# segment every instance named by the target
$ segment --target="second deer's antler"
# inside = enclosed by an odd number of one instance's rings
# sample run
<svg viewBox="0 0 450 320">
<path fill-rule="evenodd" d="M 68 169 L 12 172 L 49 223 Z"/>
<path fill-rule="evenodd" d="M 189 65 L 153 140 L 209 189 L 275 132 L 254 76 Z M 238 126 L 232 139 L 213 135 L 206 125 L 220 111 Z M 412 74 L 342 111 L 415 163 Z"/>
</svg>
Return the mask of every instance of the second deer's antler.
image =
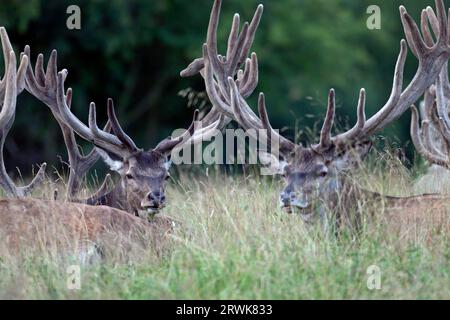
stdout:
<svg viewBox="0 0 450 320">
<path fill-rule="evenodd" d="M 392 90 L 388 100 L 375 115 L 366 120 L 365 109 L 366 93 L 364 89 L 361 90 L 357 110 L 358 120 L 356 125 L 348 131 L 333 137 L 331 131 L 335 116 L 335 91 L 330 89 L 328 108 L 323 127 L 321 131 L 319 144 L 311 147 L 319 153 L 326 152 L 336 146 L 341 146 L 364 140 L 378 132 L 397 119 L 433 84 L 450 56 L 450 36 L 448 19 L 446 15 L 444 4 L 442 0 L 436 0 L 436 13 L 429 7 L 423 10 L 421 25 L 422 32 L 403 6 L 400 7 L 400 14 L 405 33 L 407 39 L 400 42 L 400 51 L 395 70 Z M 260 119 L 255 115 L 245 100 L 246 94 L 251 92 L 242 90 L 242 74 L 250 75 L 255 72 L 255 68 L 248 69 L 235 79 L 233 75 L 224 73 L 228 69 L 223 67 L 223 63 L 226 59 L 216 54 L 216 33 L 219 10 L 221 1 L 216 0 L 214 5 L 208 32 L 208 38 L 203 50 L 205 58 L 194 62 L 195 70 L 204 65 L 205 82 L 208 94 L 215 107 L 227 116 L 235 120 L 245 128 L 273 130 L 268 121 L 264 97 L 261 93 L 259 101 Z M 408 45 L 418 60 L 419 66 L 411 83 L 405 89 L 403 81 L 404 68 L 408 49 Z M 301 147 L 280 136 L 280 151 L 287 156 Z M 256 55 L 252 54 L 252 58 L 245 66 L 256 66 Z M 427 22 L 431 24 L 436 40 L 434 42 Z M 227 75 L 228 83 L 223 80 Z M 234 26 L 230 38 L 234 33 Z M 450 119 L 448 122 L 450 130 Z M 248 76 L 244 79 L 252 78 Z"/>
<path fill-rule="evenodd" d="M 17 96 L 23 91 L 25 84 L 25 73 L 28 66 L 28 57 L 22 56 L 20 65 L 17 71 L 17 64 L 16 57 L 5 28 L 1 27 L 0 34 L 5 64 L 5 76 L 0 82 L 0 103 L 2 103 L 0 115 L 0 185 L 5 191 L 7 196 L 18 197 L 29 195 L 36 186 L 44 180 L 46 164 L 42 164 L 38 172 L 33 180 L 29 185 L 22 187 L 17 187 L 9 176 L 5 168 L 3 151 L 5 140 L 11 128 L 15 118 Z"/>
</svg>

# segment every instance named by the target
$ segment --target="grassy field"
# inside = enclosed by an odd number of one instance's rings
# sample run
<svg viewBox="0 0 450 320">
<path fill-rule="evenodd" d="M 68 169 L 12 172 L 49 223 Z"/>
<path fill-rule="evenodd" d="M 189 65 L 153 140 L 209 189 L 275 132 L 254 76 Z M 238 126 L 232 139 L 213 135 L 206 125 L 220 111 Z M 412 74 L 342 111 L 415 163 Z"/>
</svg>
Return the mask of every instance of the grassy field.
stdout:
<svg viewBox="0 0 450 320">
<path fill-rule="evenodd" d="M 167 240 L 167 247 L 157 255 L 151 246 L 126 250 L 123 254 L 106 256 L 102 262 L 81 266 L 81 290 L 68 290 L 66 267 L 75 263 L 73 258 L 30 252 L 12 252 L 0 246 L 0 298 L 63 299 L 69 298 L 80 299 L 331 299 L 450 299 L 450 257 L 449 234 L 437 231 L 429 237 L 416 236 L 416 227 L 406 228 L 408 236 L 391 233 L 384 227 L 389 221 L 383 223 L 367 220 L 359 237 L 344 234 L 340 238 L 324 235 L 319 227 L 307 230 L 299 217 L 285 214 L 277 208 L 277 197 L 281 185 L 278 179 L 263 179 L 253 176 L 247 177 L 198 172 L 183 175 L 169 188 L 168 197 L 170 205 L 163 213 L 180 221 L 175 231 Z M 418 180 L 427 170 L 422 166 L 408 170 L 398 161 L 386 154 L 375 155 L 367 166 L 355 175 L 360 183 L 371 190 L 393 195 L 410 195 L 438 188 L 447 192 L 450 181 L 441 177 Z M 369 290 L 367 286 L 367 268 L 374 265 L 381 269 L 381 290 Z"/>
</svg>

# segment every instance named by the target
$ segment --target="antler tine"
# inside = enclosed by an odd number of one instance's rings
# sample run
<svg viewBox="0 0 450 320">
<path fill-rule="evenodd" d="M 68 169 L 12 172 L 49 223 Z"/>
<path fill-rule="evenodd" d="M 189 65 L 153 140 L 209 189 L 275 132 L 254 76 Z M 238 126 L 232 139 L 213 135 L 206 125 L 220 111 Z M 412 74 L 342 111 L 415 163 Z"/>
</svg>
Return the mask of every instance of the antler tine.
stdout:
<svg viewBox="0 0 450 320">
<path fill-rule="evenodd" d="M 325 149 L 330 147 L 332 143 L 331 134 L 335 116 L 336 105 L 335 100 L 335 90 L 331 89 L 329 93 L 328 100 L 328 105 L 327 112 L 323 126 L 321 131 L 320 140 L 320 147 Z"/>
<path fill-rule="evenodd" d="M 439 40 L 444 40 L 442 41 L 448 42 L 448 19 L 447 19 L 445 6 L 443 0 L 435 0 L 436 8 L 436 14 L 438 22 L 439 28 Z"/>
<path fill-rule="evenodd" d="M 40 54 L 38 54 L 35 66 L 35 72 L 34 70 L 36 80 L 38 84 L 42 87 L 46 86 L 45 85 L 45 80 L 44 61 L 44 56 L 41 52 Z"/>
<path fill-rule="evenodd" d="M 434 11 L 432 7 L 429 6 L 425 9 L 434 34 L 438 37 L 440 28 L 439 27 L 439 22 Z"/>
<path fill-rule="evenodd" d="M 241 33 L 238 38 L 236 43 L 233 47 L 235 48 L 231 51 L 231 55 L 227 57 L 225 68 L 225 71 L 226 75 L 234 76 L 237 73 L 239 65 L 241 64 L 241 56 L 243 49 L 249 30 L 249 26 L 248 22 L 245 22 L 242 29 Z M 245 57 L 244 60 L 245 62 Z"/>
<path fill-rule="evenodd" d="M 442 85 L 443 87 L 444 93 L 447 99 L 450 99 L 450 84 L 448 70 L 448 60 L 444 65 L 442 71 L 444 73 L 443 77 L 443 81 Z"/>
<path fill-rule="evenodd" d="M 230 94 L 235 97 L 232 99 L 232 103 L 233 119 L 246 129 L 252 129 L 259 130 L 263 127 L 260 119 L 256 115 L 248 104 L 243 97 L 237 85 L 235 80 L 229 76 L 228 80 L 230 88 Z"/>
<path fill-rule="evenodd" d="M 361 89 L 358 101 L 357 114 L 357 122 L 355 126 L 349 131 L 341 136 L 340 139 L 347 141 L 350 141 L 358 137 L 362 132 L 365 126 L 366 120 L 365 108 L 366 104 L 366 93 L 365 89 Z"/>
<path fill-rule="evenodd" d="M 210 17 L 207 34 L 208 51 L 211 57 L 212 57 L 211 62 L 213 69 L 222 71 L 223 67 L 218 58 L 217 37 L 217 32 L 219 21 L 220 12 L 221 10 L 222 0 L 215 0 L 213 6 Z"/>
<path fill-rule="evenodd" d="M 243 79 L 239 86 L 239 89 L 244 99 L 250 96 L 256 88 L 259 81 L 259 76 L 258 59 L 256 53 L 252 53 L 251 58 L 247 60 L 249 62 L 246 65 Z"/>
<path fill-rule="evenodd" d="M 218 134 L 224 125 L 225 118 L 223 115 L 219 115 L 219 118 L 214 122 L 204 127 L 201 120 L 202 125 L 200 129 L 194 127 L 195 129 L 188 140 L 184 139 L 176 147 L 177 150 L 182 147 L 189 145 L 194 145 L 202 142 L 207 141 Z"/>
<path fill-rule="evenodd" d="M 412 113 L 411 124 L 411 135 L 413 143 L 416 149 L 425 159 L 431 163 L 446 167 L 450 166 L 449 160 L 437 154 L 430 152 L 425 146 L 422 140 L 420 131 L 419 118 L 419 113 L 416 107 L 412 105 L 411 109 Z"/>
<path fill-rule="evenodd" d="M 422 129 L 424 136 L 424 142 L 427 148 L 434 153 L 437 153 L 444 157 L 449 154 L 450 146 L 450 138 L 445 133 L 445 126 L 442 122 L 438 117 L 437 112 L 436 87 L 434 84 L 431 88 L 426 91 L 424 95 L 423 106 L 423 116 L 424 120 L 422 125 Z"/>
<path fill-rule="evenodd" d="M 430 47 L 434 46 L 434 42 L 429 26 L 429 21 L 430 19 L 426 9 L 423 9 L 421 13 L 421 29 L 424 39 L 425 42 L 428 47 Z"/>
<path fill-rule="evenodd" d="M 112 99 L 110 97 L 107 102 L 107 109 L 108 117 L 112 127 L 112 129 L 114 133 L 121 142 L 126 145 L 129 150 L 136 150 L 138 149 L 136 145 L 132 139 L 125 133 L 120 124 L 115 113 L 114 103 Z"/>
<path fill-rule="evenodd" d="M 195 110 L 192 122 L 188 129 L 180 136 L 176 138 L 169 137 L 166 139 L 160 142 L 153 150 L 154 151 L 161 154 L 169 154 L 173 150 L 179 145 L 189 140 L 192 135 L 194 134 L 196 127 L 196 123 L 199 112 L 199 110 Z"/>
<path fill-rule="evenodd" d="M 4 79 L 0 79 L 0 100 L 4 99 L 5 90 L 6 88 L 6 78 L 8 70 L 8 66 L 10 62 L 10 53 L 14 52 L 9 38 L 6 30 L 4 27 L 0 27 L 0 38 L 2 46 L 3 54 L 5 65 L 5 75 Z M 22 55 L 20 58 L 20 63 L 19 68 L 16 74 L 17 94 L 19 94 L 23 91 L 24 87 L 25 75 L 25 71 L 28 64 L 28 60 L 24 60 Z M 16 66 L 13 67 L 16 68 Z"/>
<path fill-rule="evenodd" d="M 241 95 L 240 95 L 236 84 L 232 77 L 228 77 L 229 88 L 230 86 L 231 105 L 233 112 L 235 120 L 246 130 L 251 129 L 260 129 L 263 127 L 256 123 L 252 123 L 249 117 L 244 116 L 242 109 L 246 109 L 241 106 Z"/>
<path fill-rule="evenodd" d="M 425 43 L 421 36 L 417 25 L 410 15 L 407 12 L 405 6 L 400 6 L 401 20 L 404 29 L 407 42 L 411 50 L 415 56 L 420 60 L 426 52 L 430 49 Z"/>
<path fill-rule="evenodd" d="M 47 66 L 47 67 L 45 75 L 45 87 L 52 88 L 56 88 L 57 82 L 57 71 L 58 73 L 57 66 L 57 52 L 56 50 L 52 50 Z"/>
<path fill-rule="evenodd" d="M 5 72 L 7 72 L 6 68 L 9 64 L 9 62 L 10 52 L 14 51 L 10 41 L 6 30 L 4 27 L 0 27 L 0 35 L 3 52 L 4 61 L 5 65 Z"/>
<path fill-rule="evenodd" d="M 8 55 L 8 64 L 6 67 L 6 84 L 2 109 L 0 113 L 0 128 L 5 128 L 9 129 L 14 119 L 16 108 L 17 91 L 16 74 L 16 59 L 15 55 L 12 50 Z"/>
<path fill-rule="evenodd" d="M 47 165 L 45 162 L 41 164 L 37 173 L 32 180 L 31 183 L 25 186 L 16 188 L 18 189 L 17 196 L 25 196 L 30 195 L 35 188 L 39 185 L 43 183 L 45 179 L 45 173 Z"/>
<path fill-rule="evenodd" d="M 239 35 L 240 21 L 240 15 L 236 13 L 233 17 L 232 25 L 231 30 L 229 35 L 227 53 L 226 57 L 230 57 L 235 49 L 236 44 L 238 40 Z"/>
<path fill-rule="evenodd" d="M 113 181 L 110 174 L 107 174 L 105 177 L 103 182 L 96 192 L 92 195 L 90 196 L 88 200 L 86 200 L 86 203 L 91 203 L 90 199 L 98 199 L 104 196 L 110 191 L 111 186 L 113 186 Z"/>
<path fill-rule="evenodd" d="M 424 110 L 421 110 L 423 120 L 422 123 L 422 132 L 424 137 L 423 142 L 425 146 L 431 153 L 436 154 L 442 157 L 447 157 L 450 144 L 445 137 L 442 130 L 443 128 L 438 118 L 437 113 L 436 93 L 435 84 L 425 92 L 423 101 L 421 107 Z"/>
<path fill-rule="evenodd" d="M 437 113 L 439 117 L 439 119 L 442 123 L 446 129 L 446 136 L 450 136 L 450 118 L 448 113 L 448 109 L 449 105 L 444 93 L 444 88 L 443 84 L 445 81 L 445 70 L 442 70 L 436 82 L 436 95 Z"/>
<path fill-rule="evenodd" d="M 437 141 L 436 140 L 435 133 L 434 129 L 429 120 L 426 120 L 422 121 L 422 133 L 424 137 L 423 143 L 426 149 L 428 149 L 431 153 L 436 154 L 442 157 L 446 157 L 446 156 L 436 145 Z"/>
<path fill-rule="evenodd" d="M 258 29 L 263 14 L 264 8 L 264 7 L 261 3 L 257 8 L 255 12 L 254 16 L 249 26 L 249 29 L 247 35 L 246 41 L 245 41 L 241 55 L 240 62 L 244 61 L 248 55 L 251 49 L 252 44 L 253 44 L 257 29 Z"/>
<path fill-rule="evenodd" d="M 137 149 L 128 149 L 128 145 L 125 144 L 117 137 L 100 129 L 97 124 L 96 115 L 96 107 L 95 103 L 91 102 L 89 109 L 89 117 L 88 119 L 89 129 L 92 135 L 93 139 L 91 140 L 95 145 L 111 151 L 118 155 L 125 156 L 130 152 L 135 152 Z M 114 129 L 114 124 L 112 124 L 113 131 L 118 129 Z M 111 123 L 113 121 L 110 119 Z"/>
<path fill-rule="evenodd" d="M 260 93 L 258 101 L 258 109 L 263 128 L 266 130 L 267 136 L 267 144 L 271 146 L 274 139 L 279 142 L 280 148 L 280 152 L 286 156 L 292 153 L 296 148 L 301 150 L 302 146 L 301 145 L 297 145 L 289 140 L 285 138 L 276 131 L 275 131 L 270 123 L 269 117 L 267 111 L 265 99 L 265 95 L 262 93 Z"/>
<path fill-rule="evenodd" d="M 437 109 L 436 102 L 436 90 L 434 85 L 428 89 L 427 89 L 424 95 L 423 103 L 424 111 L 424 116 L 425 120 L 428 120 L 434 122 L 434 120 L 437 120 L 436 113 Z"/>
<path fill-rule="evenodd" d="M 202 71 L 205 65 L 205 62 L 203 57 L 201 58 L 197 58 L 192 62 L 184 69 L 180 72 L 180 76 L 184 78 L 191 77 L 196 75 Z"/>
<path fill-rule="evenodd" d="M 449 108 L 449 101 L 445 94 L 445 85 L 448 80 L 447 67 L 445 66 L 441 72 L 436 82 L 433 98 L 436 97 L 433 105 L 435 112 L 431 113 L 431 119 L 435 125 L 445 145 L 442 147 L 446 147 L 447 151 L 450 150 L 450 120 L 448 112 Z M 435 118 L 437 113 L 437 119 Z"/>
</svg>

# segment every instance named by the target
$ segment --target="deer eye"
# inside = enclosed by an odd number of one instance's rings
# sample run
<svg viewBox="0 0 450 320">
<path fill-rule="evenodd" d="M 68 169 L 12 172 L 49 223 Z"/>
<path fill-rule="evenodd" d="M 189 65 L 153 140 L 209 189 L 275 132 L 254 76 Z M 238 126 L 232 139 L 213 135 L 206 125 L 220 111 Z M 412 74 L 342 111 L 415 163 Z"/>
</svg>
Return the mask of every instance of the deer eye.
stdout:
<svg viewBox="0 0 450 320">
<path fill-rule="evenodd" d="M 165 178 L 166 181 L 170 179 L 172 177 L 170 175 L 166 175 Z"/>
<path fill-rule="evenodd" d="M 326 177 L 328 174 L 328 172 L 324 170 L 325 171 L 320 171 L 318 174 L 319 177 Z"/>
</svg>

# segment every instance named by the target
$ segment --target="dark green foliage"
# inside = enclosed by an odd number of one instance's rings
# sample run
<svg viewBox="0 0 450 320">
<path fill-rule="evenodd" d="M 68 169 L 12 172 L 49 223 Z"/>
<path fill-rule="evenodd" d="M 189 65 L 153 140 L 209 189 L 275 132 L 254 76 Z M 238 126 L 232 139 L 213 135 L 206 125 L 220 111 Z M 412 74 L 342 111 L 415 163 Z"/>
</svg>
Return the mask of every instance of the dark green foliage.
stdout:
<svg viewBox="0 0 450 320">
<path fill-rule="evenodd" d="M 68 85 L 74 88 L 74 109 L 81 119 L 87 119 L 88 102 L 97 102 L 100 121 L 105 119 L 107 96 L 115 99 L 121 121 L 140 146 L 148 148 L 177 128 L 187 126 L 193 111 L 187 108 L 187 101 L 176 93 L 190 86 L 198 91 L 204 90 L 201 79 L 181 79 L 178 72 L 201 53 L 201 45 L 204 41 L 212 1 L 202 0 L 98 0 L 94 1 L 82 0 L 63 1 L 59 0 L 0 0 L 0 24 L 6 27 L 18 53 L 26 43 L 31 45 L 33 60 L 38 52 L 44 52 L 48 58 L 51 49 L 56 48 L 59 53 L 59 67 L 69 69 Z M 365 87 L 368 93 L 368 113 L 371 114 L 388 99 L 394 67 L 403 33 L 398 12 L 401 1 L 355 0 L 282 0 L 272 1 L 262 0 L 266 10 L 253 48 L 259 55 L 261 73 L 259 90 L 266 92 L 270 114 L 276 127 L 289 127 L 287 134 L 293 138 L 297 118 L 302 130 L 320 120 L 324 112 L 328 88 L 335 87 L 338 95 L 340 127 L 353 123 L 359 89 Z M 8 166 L 27 168 L 33 163 L 43 161 L 58 164 L 57 153 L 65 157 L 65 150 L 57 125 L 45 107 L 25 94 L 19 100 L 15 126 L 7 141 Z M 233 12 L 240 12 L 243 18 L 249 21 L 258 2 L 254 0 L 225 0 L 220 30 L 220 42 L 224 48 Z M 82 30 L 74 31 L 66 29 L 66 8 L 73 4 L 80 6 L 82 13 Z M 382 29 L 373 31 L 366 29 L 367 7 L 373 4 L 380 5 L 382 14 Z M 387 131 L 405 141 L 408 139 L 408 116 Z M 420 10 L 435 1 L 406 2 L 407 9 L 418 19 Z M 412 76 L 416 66 L 415 58 L 409 54 L 407 80 Z"/>
</svg>

